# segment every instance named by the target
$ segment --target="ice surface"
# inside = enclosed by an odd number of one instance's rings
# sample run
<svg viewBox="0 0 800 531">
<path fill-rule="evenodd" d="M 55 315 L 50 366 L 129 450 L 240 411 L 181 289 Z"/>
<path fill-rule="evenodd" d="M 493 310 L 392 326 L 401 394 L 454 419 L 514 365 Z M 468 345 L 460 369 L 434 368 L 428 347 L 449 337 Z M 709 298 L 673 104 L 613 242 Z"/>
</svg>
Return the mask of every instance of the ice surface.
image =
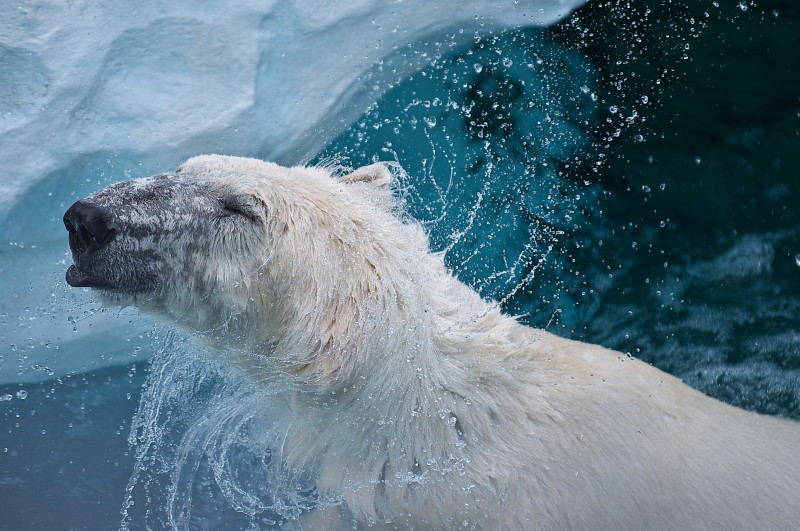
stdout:
<svg viewBox="0 0 800 531">
<path fill-rule="evenodd" d="M 60 216 L 73 200 L 110 182 L 170 169 L 189 156 L 206 152 L 256 156 L 289 164 L 306 162 L 391 86 L 455 46 L 486 33 L 511 27 L 550 24 L 582 4 L 584 0 L 464 1 L 450 8 L 407 2 L 304 0 L 281 2 L 192 3 L 60 2 L 46 0 L 13 5 L 4 1 L 0 8 L 0 160 L 4 171 L 0 186 L 0 345 L 0 382 L 29 381 L 87 370 L 148 355 L 148 341 L 142 339 L 151 325 L 141 318 L 120 319 L 94 310 L 80 291 L 66 292 L 62 276 L 68 261 Z"/>
</svg>

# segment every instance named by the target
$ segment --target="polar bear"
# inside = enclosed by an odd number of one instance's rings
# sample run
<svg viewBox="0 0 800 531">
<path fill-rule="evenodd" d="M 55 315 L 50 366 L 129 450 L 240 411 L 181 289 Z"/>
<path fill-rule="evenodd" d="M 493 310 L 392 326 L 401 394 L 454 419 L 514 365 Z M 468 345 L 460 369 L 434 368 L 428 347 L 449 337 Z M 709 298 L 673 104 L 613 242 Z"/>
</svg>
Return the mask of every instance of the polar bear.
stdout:
<svg viewBox="0 0 800 531">
<path fill-rule="evenodd" d="M 796 529 L 800 522 L 800 424 L 738 410 L 701 394 L 671 376 L 623 354 L 562 338 L 522 325 L 456 279 L 430 249 L 422 227 L 402 214 L 392 194 L 390 170 L 378 163 L 337 178 L 324 168 L 282 166 L 253 159 L 208 155 L 190 159 L 174 172 L 115 184 L 75 203 L 64 216 L 74 263 L 65 274 L 69 285 L 91 287 L 105 305 L 134 306 L 202 339 L 231 364 L 238 366 L 254 383 L 285 381 L 286 420 L 282 442 L 288 466 L 307 468 L 322 495 L 341 500 L 341 506 L 317 517 L 316 526 L 336 528 L 342 510 L 366 527 L 404 529 Z"/>
</svg>

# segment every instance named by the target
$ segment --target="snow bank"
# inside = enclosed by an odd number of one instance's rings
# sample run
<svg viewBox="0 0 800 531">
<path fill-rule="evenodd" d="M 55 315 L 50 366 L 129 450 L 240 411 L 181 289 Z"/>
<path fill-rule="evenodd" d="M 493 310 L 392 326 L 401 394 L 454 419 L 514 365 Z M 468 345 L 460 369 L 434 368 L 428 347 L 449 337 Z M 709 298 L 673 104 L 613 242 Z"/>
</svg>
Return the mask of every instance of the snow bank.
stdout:
<svg viewBox="0 0 800 531">
<path fill-rule="evenodd" d="M 68 260 L 60 215 L 76 198 L 114 181 L 170 169 L 191 155 L 207 152 L 257 156 L 287 164 L 304 163 L 346 127 L 389 87 L 456 45 L 485 33 L 512 27 L 553 23 L 585 0 L 464 1 L 448 5 L 404 1 L 346 0 L 247 1 L 232 3 L 157 2 L 147 3 L 44 0 L 0 8 L 0 166 L 5 170 L 0 185 L 0 340 L 0 383 L 30 381 L 91 369 L 147 355 L 150 324 L 137 317 L 124 318 L 96 312 L 83 292 L 65 289 L 63 276 Z"/>
</svg>

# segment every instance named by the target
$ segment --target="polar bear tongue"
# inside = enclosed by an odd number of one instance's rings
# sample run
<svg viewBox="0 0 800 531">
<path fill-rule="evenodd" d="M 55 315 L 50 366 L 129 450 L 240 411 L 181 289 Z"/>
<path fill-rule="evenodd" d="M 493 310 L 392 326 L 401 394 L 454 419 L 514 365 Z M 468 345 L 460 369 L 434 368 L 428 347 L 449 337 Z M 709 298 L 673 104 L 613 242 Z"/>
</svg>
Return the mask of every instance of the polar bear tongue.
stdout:
<svg viewBox="0 0 800 531">
<path fill-rule="evenodd" d="M 66 280 L 69 285 L 73 287 L 88 287 L 100 289 L 112 289 L 116 287 L 110 282 L 104 279 L 86 273 L 76 266 L 77 265 L 71 264 L 66 273 Z"/>
</svg>

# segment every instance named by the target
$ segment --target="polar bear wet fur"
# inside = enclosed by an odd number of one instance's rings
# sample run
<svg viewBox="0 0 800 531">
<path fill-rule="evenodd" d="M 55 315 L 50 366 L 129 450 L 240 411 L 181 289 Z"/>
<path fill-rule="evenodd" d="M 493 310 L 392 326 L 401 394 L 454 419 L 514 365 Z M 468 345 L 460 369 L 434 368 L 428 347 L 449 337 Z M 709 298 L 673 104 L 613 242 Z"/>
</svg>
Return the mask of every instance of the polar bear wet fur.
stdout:
<svg viewBox="0 0 800 531">
<path fill-rule="evenodd" d="M 282 441 L 287 466 L 306 468 L 323 495 L 341 499 L 343 510 L 366 526 L 423 529 L 670 529 L 792 529 L 800 522 L 800 424 L 741 411 L 702 395 L 671 376 L 628 356 L 521 325 L 454 277 L 430 249 L 423 228 L 399 212 L 391 190 L 389 169 L 378 163 L 337 178 L 321 167 L 286 168 L 259 160 L 202 155 L 189 160 L 173 173 L 119 183 L 75 203 L 65 215 L 74 262 L 66 274 L 70 285 L 91 287 L 106 305 L 132 305 L 202 339 L 255 383 L 285 381 L 287 410 Z M 335 514 L 322 515 L 316 523 L 336 528 Z"/>
</svg>

